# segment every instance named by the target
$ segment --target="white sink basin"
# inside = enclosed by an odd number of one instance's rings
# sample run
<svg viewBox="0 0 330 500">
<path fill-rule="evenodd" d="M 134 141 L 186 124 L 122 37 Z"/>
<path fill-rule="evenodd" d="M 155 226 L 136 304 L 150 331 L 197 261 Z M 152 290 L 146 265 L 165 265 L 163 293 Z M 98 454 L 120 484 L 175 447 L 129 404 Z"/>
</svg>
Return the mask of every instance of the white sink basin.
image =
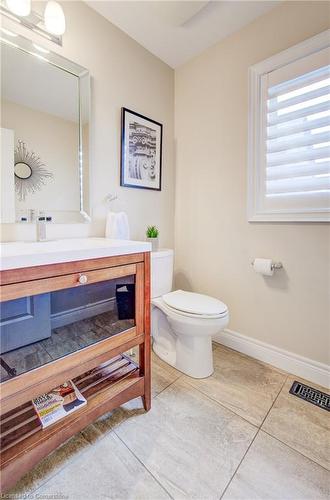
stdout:
<svg viewBox="0 0 330 500">
<path fill-rule="evenodd" d="M 86 259 L 120 255 L 151 251 L 151 244 L 146 242 L 131 241 L 125 240 L 118 240 L 103 238 L 78 238 L 76 239 L 71 239 L 53 240 L 41 242 L 13 242 L 1 243 L 0 252 L 1 250 L 0 270 L 4 270 L 49 264 L 82 260 Z"/>
</svg>

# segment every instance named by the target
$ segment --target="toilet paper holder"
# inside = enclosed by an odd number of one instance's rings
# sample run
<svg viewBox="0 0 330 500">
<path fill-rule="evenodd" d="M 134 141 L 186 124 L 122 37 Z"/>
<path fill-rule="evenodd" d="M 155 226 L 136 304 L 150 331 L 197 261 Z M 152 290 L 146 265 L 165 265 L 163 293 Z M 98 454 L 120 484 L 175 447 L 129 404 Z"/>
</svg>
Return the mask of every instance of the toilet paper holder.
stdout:
<svg viewBox="0 0 330 500">
<path fill-rule="evenodd" d="M 278 270 L 283 268 L 283 264 L 280 262 L 273 262 L 271 265 L 271 270 Z M 254 259 L 251 263 L 251 266 L 255 265 L 254 264 Z"/>
</svg>

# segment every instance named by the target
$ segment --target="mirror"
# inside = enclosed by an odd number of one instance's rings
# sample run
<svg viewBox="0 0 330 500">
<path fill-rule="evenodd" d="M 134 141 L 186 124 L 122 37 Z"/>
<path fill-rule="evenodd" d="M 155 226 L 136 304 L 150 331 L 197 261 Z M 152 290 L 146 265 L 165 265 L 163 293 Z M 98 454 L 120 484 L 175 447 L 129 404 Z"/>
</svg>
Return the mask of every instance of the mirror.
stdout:
<svg viewBox="0 0 330 500">
<path fill-rule="evenodd" d="M 22 162 L 18 162 L 14 164 L 14 175 L 20 179 L 25 180 L 32 176 L 32 168 L 27 164 Z"/>
<path fill-rule="evenodd" d="M 84 68 L 60 56 L 45 49 L 18 35 L 10 40 L 2 35 L 1 46 L 1 145 L 1 193 L 2 201 L 1 222 L 32 222 L 33 215 L 37 210 L 42 211 L 56 223 L 69 223 L 89 221 L 89 163 L 88 159 L 89 139 L 89 72 Z"/>
</svg>

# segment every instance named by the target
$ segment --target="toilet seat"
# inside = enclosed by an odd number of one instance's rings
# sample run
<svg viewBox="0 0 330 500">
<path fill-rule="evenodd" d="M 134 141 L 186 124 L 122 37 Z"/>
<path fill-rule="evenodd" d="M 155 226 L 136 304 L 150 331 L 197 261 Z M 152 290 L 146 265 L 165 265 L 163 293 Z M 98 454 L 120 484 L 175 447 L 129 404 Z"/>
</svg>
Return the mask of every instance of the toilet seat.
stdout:
<svg viewBox="0 0 330 500">
<path fill-rule="evenodd" d="M 162 296 L 162 300 L 168 308 L 177 314 L 184 316 L 196 318 L 215 319 L 225 317 L 228 313 L 228 309 L 226 305 L 220 301 L 212 297 L 205 295 L 180 290 L 171 292 Z"/>
</svg>

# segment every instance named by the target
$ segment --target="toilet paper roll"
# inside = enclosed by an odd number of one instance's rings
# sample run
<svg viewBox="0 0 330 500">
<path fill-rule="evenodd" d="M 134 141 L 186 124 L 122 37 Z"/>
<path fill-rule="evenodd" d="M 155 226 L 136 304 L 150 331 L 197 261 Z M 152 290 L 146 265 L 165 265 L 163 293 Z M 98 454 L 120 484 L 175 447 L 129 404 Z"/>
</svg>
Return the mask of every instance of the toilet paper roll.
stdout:
<svg viewBox="0 0 330 500">
<path fill-rule="evenodd" d="M 255 271 L 256 272 L 266 276 L 272 276 L 274 272 L 272 268 L 272 259 L 256 258 L 253 263 L 253 267 Z"/>
</svg>

